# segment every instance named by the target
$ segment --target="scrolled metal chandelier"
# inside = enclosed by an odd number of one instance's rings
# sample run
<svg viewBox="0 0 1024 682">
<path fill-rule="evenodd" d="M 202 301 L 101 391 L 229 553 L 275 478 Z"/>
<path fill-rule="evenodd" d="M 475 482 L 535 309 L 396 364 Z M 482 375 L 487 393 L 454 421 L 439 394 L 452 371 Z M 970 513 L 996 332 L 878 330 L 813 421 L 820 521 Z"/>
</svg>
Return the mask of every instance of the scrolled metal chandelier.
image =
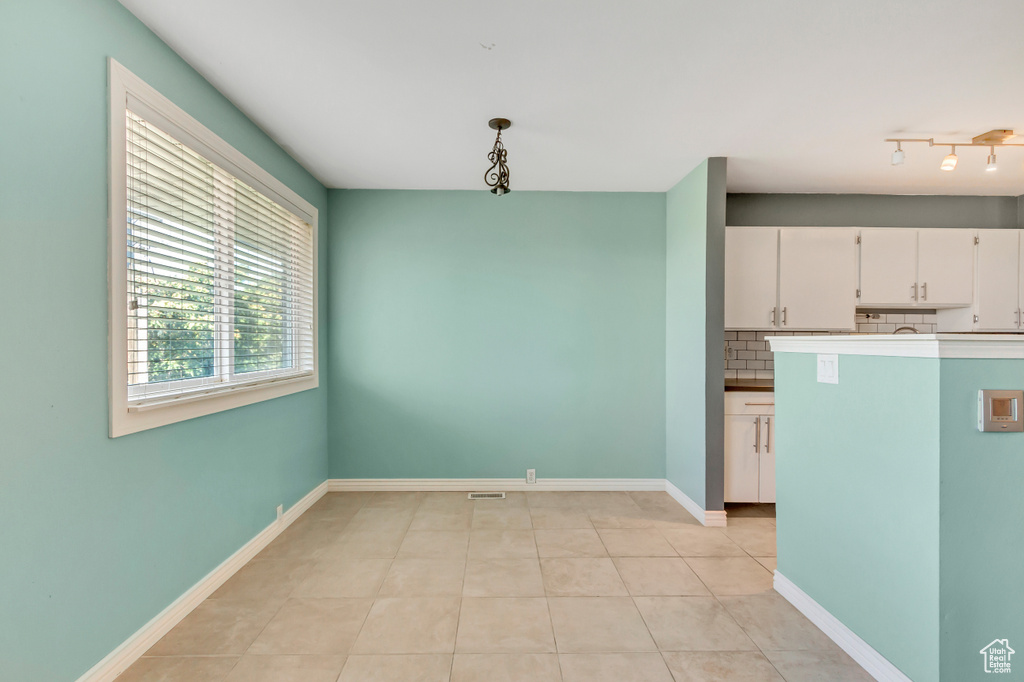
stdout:
<svg viewBox="0 0 1024 682">
<path fill-rule="evenodd" d="M 511 122 L 507 119 L 501 118 L 495 118 L 490 120 L 488 124 L 491 129 L 497 130 L 497 136 L 492 150 L 487 156 L 492 165 L 485 173 L 485 182 L 487 186 L 492 187 L 491 192 L 497 196 L 501 196 L 510 192 L 509 185 L 509 169 L 507 165 L 507 152 L 501 140 L 501 132 L 511 126 Z"/>
</svg>

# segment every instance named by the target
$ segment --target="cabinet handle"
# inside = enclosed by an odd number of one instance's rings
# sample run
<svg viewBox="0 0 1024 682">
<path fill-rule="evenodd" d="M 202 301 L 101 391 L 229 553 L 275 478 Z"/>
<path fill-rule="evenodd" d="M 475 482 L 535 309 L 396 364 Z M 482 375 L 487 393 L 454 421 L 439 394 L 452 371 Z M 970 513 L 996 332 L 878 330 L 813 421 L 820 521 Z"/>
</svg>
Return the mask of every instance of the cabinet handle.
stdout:
<svg viewBox="0 0 1024 682">
<path fill-rule="evenodd" d="M 777 308 L 773 307 L 770 312 L 770 324 L 773 326 L 777 325 L 776 324 L 776 314 Z"/>
<path fill-rule="evenodd" d="M 782 325 L 787 325 L 787 307 L 783 307 L 782 310 Z"/>
<path fill-rule="evenodd" d="M 917 283 L 915 283 L 911 285 L 911 300 L 917 301 Z"/>
<path fill-rule="evenodd" d="M 756 438 L 754 447 L 755 453 L 760 453 L 760 416 L 755 419 L 756 434 Z"/>
<path fill-rule="evenodd" d="M 773 406 L 776 404 L 773 402 L 745 402 L 745 406 Z"/>
<path fill-rule="evenodd" d="M 921 285 L 921 287 L 922 297 L 921 297 L 923 301 L 927 301 L 927 282 L 926 282 Z"/>
<path fill-rule="evenodd" d="M 765 453 L 770 455 L 771 429 L 771 417 L 765 417 L 766 422 L 767 432 L 765 443 Z"/>
</svg>

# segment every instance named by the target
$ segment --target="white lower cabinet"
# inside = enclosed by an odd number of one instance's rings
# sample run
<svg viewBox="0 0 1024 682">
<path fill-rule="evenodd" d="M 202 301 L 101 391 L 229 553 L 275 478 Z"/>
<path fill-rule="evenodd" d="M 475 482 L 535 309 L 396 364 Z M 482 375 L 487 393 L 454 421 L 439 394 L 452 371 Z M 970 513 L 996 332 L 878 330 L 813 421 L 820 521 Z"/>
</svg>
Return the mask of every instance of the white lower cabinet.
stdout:
<svg viewBox="0 0 1024 682">
<path fill-rule="evenodd" d="M 725 397 L 724 470 L 724 502 L 762 503 L 775 502 L 774 394 L 766 392 L 729 391 Z"/>
</svg>

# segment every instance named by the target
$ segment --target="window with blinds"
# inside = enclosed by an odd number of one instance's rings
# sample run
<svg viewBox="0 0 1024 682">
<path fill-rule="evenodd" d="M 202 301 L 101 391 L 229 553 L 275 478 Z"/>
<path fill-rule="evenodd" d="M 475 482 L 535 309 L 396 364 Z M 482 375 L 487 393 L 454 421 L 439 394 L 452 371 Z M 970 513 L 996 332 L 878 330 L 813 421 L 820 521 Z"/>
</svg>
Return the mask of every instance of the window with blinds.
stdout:
<svg viewBox="0 0 1024 682">
<path fill-rule="evenodd" d="M 127 407 L 139 409 L 272 382 L 283 382 L 313 374 L 315 359 L 314 288 L 314 231 L 306 221 L 129 108 L 125 120 L 126 253 L 126 319 Z"/>
</svg>

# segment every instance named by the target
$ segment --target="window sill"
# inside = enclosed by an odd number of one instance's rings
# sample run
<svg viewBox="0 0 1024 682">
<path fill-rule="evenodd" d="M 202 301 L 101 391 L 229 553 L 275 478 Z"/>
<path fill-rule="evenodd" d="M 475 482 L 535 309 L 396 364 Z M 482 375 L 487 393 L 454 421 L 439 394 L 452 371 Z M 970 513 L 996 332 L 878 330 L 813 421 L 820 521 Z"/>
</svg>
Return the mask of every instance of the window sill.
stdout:
<svg viewBox="0 0 1024 682">
<path fill-rule="evenodd" d="M 316 388 L 319 384 L 317 373 L 307 373 L 302 375 L 271 379 L 228 387 L 219 387 L 213 392 L 208 388 L 167 398 L 125 403 L 125 409 L 112 411 L 110 418 L 110 437 L 114 438 L 251 404 Z"/>
</svg>

